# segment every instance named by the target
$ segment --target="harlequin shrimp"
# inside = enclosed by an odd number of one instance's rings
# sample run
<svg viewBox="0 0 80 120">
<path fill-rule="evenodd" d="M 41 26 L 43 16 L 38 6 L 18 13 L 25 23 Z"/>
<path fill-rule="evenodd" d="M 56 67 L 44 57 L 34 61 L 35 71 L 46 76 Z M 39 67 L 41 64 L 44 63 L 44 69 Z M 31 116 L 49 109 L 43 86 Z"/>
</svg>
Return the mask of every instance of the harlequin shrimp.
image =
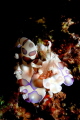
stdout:
<svg viewBox="0 0 80 120">
<path fill-rule="evenodd" d="M 46 41 L 38 42 L 36 46 L 29 38 L 23 37 L 17 42 L 17 47 L 21 49 L 21 54 L 15 53 L 15 58 L 17 59 L 21 58 L 22 62 L 21 64 L 18 63 L 14 72 L 15 75 L 20 86 L 19 88 L 19 92 L 21 93 L 24 100 L 28 102 L 35 103 L 39 103 L 37 102 L 43 101 L 41 100 L 45 97 L 47 90 L 51 97 L 53 96 L 53 94 L 60 92 L 62 90 L 62 86 L 60 85 L 64 84 L 68 86 L 72 85 L 74 80 L 72 74 L 71 76 L 70 71 L 67 67 L 63 66 L 63 65 L 57 54 L 53 53 L 51 49 L 52 43 L 50 41 Z"/>
</svg>

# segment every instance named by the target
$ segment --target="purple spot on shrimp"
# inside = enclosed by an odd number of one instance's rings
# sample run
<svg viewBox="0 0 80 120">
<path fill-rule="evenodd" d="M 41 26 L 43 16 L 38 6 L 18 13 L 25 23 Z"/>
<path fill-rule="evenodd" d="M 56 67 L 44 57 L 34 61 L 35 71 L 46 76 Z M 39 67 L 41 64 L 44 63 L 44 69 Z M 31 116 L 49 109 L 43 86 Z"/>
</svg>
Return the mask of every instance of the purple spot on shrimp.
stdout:
<svg viewBox="0 0 80 120">
<path fill-rule="evenodd" d="M 24 48 L 22 48 L 22 52 L 23 54 L 27 54 L 27 50 Z"/>
<path fill-rule="evenodd" d="M 36 54 L 36 51 L 33 51 L 29 53 L 29 56 L 32 56 Z"/>
<path fill-rule="evenodd" d="M 28 91 L 29 90 L 25 89 L 21 92 L 23 93 L 27 93 Z"/>
<path fill-rule="evenodd" d="M 29 43 L 29 47 L 33 47 L 34 46 L 33 43 Z"/>
<path fill-rule="evenodd" d="M 28 102 L 35 103 L 37 103 L 41 101 L 42 100 L 42 96 L 37 93 L 37 91 L 32 91 L 32 92 L 28 94 Z M 26 101 L 27 101 L 27 100 L 26 99 Z"/>
<path fill-rule="evenodd" d="M 65 79 L 64 84 L 67 86 L 71 86 L 73 84 L 74 80 L 74 78 L 70 78 L 68 75 L 64 77 Z"/>
</svg>

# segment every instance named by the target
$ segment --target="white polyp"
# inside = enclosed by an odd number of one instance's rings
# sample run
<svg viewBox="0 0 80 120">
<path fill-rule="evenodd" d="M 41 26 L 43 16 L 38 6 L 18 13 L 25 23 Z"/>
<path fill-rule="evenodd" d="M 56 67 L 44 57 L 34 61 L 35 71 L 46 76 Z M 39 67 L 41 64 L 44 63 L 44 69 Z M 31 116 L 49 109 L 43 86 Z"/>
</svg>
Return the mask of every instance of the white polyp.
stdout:
<svg viewBox="0 0 80 120">
<path fill-rule="evenodd" d="M 22 79 L 22 74 L 21 76 L 22 71 L 19 65 L 18 65 L 15 72 L 14 73 L 16 76 L 17 80 Z"/>
<path fill-rule="evenodd" d="M 19 59 L 19 54 L 15 53 L 15 57 L 14 55 L 15 59 Z"/>
<path fill-rule="evenodd" d="M 71 78 L 68 76 L 66 76 L 65 79 L 65 84 L 69 86 L 73 84 L 72 78 Z"/>
<path fill-rule="evenodd" d="M 51 84 L 50 87 L 50 91 L 54 93 L 57 93 L 61 91 L 62 89 L 62 87 L 60 85 L 56 84 Z"/>
<path fill-rule="evenodd" d="M 24 94 L 22 94 L 22 96 L 24 100 L 28 98 L 28 93 Z"/>
</svg>

